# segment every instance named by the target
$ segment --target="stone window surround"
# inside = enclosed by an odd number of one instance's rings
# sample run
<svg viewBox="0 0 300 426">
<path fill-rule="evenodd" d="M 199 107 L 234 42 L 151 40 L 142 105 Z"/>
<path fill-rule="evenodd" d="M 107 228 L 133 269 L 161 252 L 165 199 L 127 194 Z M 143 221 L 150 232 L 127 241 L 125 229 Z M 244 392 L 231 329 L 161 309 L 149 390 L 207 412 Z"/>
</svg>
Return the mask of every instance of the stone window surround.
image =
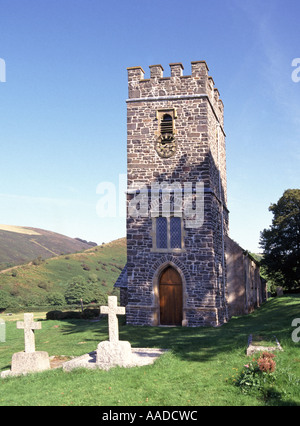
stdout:
<svg viewBox="0 0 300 426">
<path fill-rule="evenodd" d="M 170 217 L 167 217 L 167 232 L 168 244 L 168 248 L 157 248 L 156 245 L 156 217 L 152 217 L 152 229 L 151 233 L 152 239 L 152 247 L 150 251 L 156 253 L 182 253 L 186 251 L 184 247 L 184 236 L 185 238 L 184 222 L 182 217 L 180 217 L 181 221 L 181 248 L 171 248 L 170 245 L 171 236 L 170 233 Z"/>
<path fill-rule="evenodd" d="M 175 128 L 175 124 L 174 120 L 177 119 L 177 112 L 175 108 L 161 108 L 163 109 L 158 109 L 156 112 L 156 118 L 158 121 L 160 126 L 160 123 L 164 115 L 167 114 L 171 116 L 172 118 L 172 122 L 173 132 L 174 136 L 177 132 Z M 154 133 L 158 136 L 160 136 L 161 132 L 161 129 L 159 125 L 159 129 Z"/>
</svg>

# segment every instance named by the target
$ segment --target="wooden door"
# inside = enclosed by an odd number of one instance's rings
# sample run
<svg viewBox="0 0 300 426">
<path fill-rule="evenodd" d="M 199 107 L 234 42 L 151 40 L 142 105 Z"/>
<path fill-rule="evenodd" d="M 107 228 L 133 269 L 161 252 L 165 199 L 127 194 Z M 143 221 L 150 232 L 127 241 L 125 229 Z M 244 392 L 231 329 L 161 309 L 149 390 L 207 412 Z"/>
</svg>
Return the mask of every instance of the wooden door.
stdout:
<svg viewBox="0 0 300 426">
<path fill-rule="evenodd" d="M 178 272 L 172 267 L 167 267 L 162 273 L 160 279 L 159 285 L 160 305 L 160 325 L 182 325 L 182 311 L 183 305 L 182 298 L 182 281 L 180 276 Z"/>
</svg>

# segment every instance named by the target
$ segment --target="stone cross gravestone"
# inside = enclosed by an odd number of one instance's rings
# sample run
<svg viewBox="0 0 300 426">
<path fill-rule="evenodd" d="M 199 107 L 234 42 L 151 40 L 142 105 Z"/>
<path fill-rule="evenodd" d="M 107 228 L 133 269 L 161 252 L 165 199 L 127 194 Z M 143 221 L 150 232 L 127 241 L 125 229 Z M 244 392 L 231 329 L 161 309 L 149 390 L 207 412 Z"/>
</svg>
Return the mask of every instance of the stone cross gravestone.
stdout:
<svg viewBox="0 0 300 426">
<path fill-rule="evenodd" d="M 118 307 L 117 304 L 117 297 L 115 296 L 109 296 L 108 299 L 108 306 L 101 306 L 100 309 L 101 314 L 106 314 L 108 315 L 109 337 L 109 341 L 115 343 L 119 341 L 119 333 L 118 320 L 117 315 L 125 315 L 125 307 Z"/>
<path fill-rule="evenodd" d="M 35 343 L 34 330 L 41 329 L 41 323 L 39 322 L 34 322 L 34 317 L 33 313 L 25 313 L 24 316 L 24 321 L 17 321 L 17 329 L 24 329 L 25 351 L 26 353 L 30 353 L 35 352 Z"/>
<path fill-rule="evenodd" d="M 6 341 L 6 325 L 4 320 L 0 318 L 0 343 Z"/>
<path fill-rule="evenodd" d="M 125 367 L 131 364 L 132 360 L 132 352 L 130 343 L 127 341 L 119 341 L 119 335 L 118 320 L 117 315 L 125 315 L 125 307 L 117 307 L 117 296 L 108 296 L 108 306 L 101 306 L 100 309 L 101 314 L 108 314 L 109 341 L 100 342 L 97 348 L 96 355 L 96 363 L 100 368 L 107 369 L 113 366 L 121 366 Z"/>
<path fill-rule="evenodd" d="M 132 367 L 151 364 L 161 355 L 166 351 L 162 349 L 145 348 L 133 349 L 128 341 L 119 341 L 119 331 L 117 315 L 125 315 L 125 307 L 117 307 L 117 296 L 110 296 L 108 299 L 108 306 L 100 306 L 100 313 L 108 315 L 109 340 L 100 342 L 97 347 L 97 350 L 68 361 L 63 364 L 63 371 L 70 371 L 75 368 L 81 367 L 90 368 L 98 368 L 107 370 L 114 366 L 127 367 Z"/>
<path fill-rule="evenodd" d="M 2 378 L 10 375 L 15 375 L 26 374 L 32 372 L 37 372 L 46 370 L 50 369 L 50 365 L 49 356 L 47 352 L 43 351 L 35 351 L 35 347 L 34 330 L 41 329 L 41 323 L 37 322 L 34 322 L 34 317 L 32 313 L 24 313 L 24 321 L 17 321 L 17 329 L 24 329 L 25 351 L 21 352 L 14 353 L 12 357 L 11 370 L 4 371 L 0 374 Z"/>
</svg>

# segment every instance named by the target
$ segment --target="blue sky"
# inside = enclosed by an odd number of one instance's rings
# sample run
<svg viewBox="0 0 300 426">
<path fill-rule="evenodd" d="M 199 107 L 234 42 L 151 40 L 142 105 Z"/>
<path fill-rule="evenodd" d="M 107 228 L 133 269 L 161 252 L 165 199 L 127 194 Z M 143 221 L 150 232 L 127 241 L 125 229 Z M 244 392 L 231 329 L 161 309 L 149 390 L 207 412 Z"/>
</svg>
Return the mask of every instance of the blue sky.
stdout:
<svg viewBox="0 0 300 426">
<path fill-rule="evenodd" d="M 285 189 L 300 187 L 300 83 L 292 81 L 292 60 L 300 57 L 299 0 L 184 0 L 105 1 L 99 0 L 0 0 L 0 58 L 4 59 L 6 67 L 6 82 L 0 82 L 0 223 L 38 227 L 98 242 L 109 241 L 125 235 L 125 217 L 100 218 L 96 209 L 101 196 L 97 191 L 98 184 L 107 181 L 118 186 L 119 174 L 126 174 L 126 125 L 127 67 L 141 65 L 149 78 L 149 65 L 162 64 L 165 76 L 170 76 L 168 63 L 183 62 L 185 76 L 191 73 L 191 61 L 205 59 L 225 106 L 225 124 L 227 151 L 228 206 L 230 211 L 230 236 L 246 249 L 257 252 L 260 232 L 270 225 L 272 216 L 267 207 L 279 199 Z"/>
</svg>

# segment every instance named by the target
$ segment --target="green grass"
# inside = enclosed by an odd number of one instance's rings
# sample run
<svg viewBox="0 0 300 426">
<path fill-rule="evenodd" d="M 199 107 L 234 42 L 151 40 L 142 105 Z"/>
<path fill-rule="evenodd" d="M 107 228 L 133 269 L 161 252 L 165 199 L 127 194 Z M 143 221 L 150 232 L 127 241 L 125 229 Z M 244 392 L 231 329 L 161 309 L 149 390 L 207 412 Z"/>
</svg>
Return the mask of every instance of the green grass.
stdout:
<svg viewBox="0 0 300 426">
<path fill-rule="evenodd" d="M 189 406 L 222 405 L 240 406 L 247 405 L 300 405 L 300 344 L 292 341 L 292 320 L 300 316 L 300 296 L 289 296 L 271 300 L 248 316 L 234 318 L 222 327 L 214 328 L 187 328 L 141 327 L 127 326 L 120 318 L 120 340 L 130 340 L 133 347 L 157 347 L 171 349 L 168 353 L 162 356 L 152 365 L 127 369 L 117 367 L 108 371 L 79 369 L 65 374 L 61 369 L 15 378 L 8 378 L 0 381 L 0 405 L 81 405 L 114 406 Z M 42 321 L 42 330 L 36 331 L 36 350 L 45 350 L 51 355 L 80 355 L 96 349 L 98 342 L 107 339 L 107 323 L 105 319 L 95 323 L 86 321 L 70 320 L 66 321 Z M 244 394 L 234 384 L 237 376 L 249 359 L 246 355 L 247 340 L 250 333 L 272 337 L 274 333 L 283 347 L 284 352 L 276 352 L 276 379 L 271 393 L 264 397 L 261 393 Z M 9 368 L 12 353 L 23 350 L 23 331 L 16 329 L 15 321 L 7 321 L 7 341 L 0 344 L 0 368 L 4 370 Z"/>
</svg>

